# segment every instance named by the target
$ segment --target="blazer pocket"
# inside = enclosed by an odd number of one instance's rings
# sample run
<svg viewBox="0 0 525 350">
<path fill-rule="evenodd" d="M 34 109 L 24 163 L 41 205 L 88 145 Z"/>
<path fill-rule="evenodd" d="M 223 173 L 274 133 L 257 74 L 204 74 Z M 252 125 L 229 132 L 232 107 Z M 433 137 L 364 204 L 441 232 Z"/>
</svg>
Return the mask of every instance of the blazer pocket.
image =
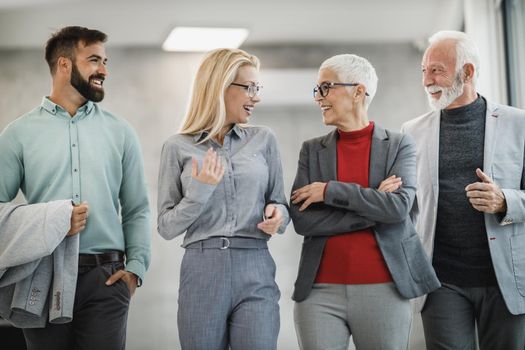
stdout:
<svg viewBox="0 0 525 350">
<path fill-rule="evenodd" d="M 513 160 L 502 160 L 494 162 L 492 166 L 492 170 L 495 183 L 502 188 L 513 189 L 520 189 L 523 169 L 522 165 L 519 159 Z"/>
<path fill-rule="evenodd" d="M 511 238 L 511 252 L 514 276 L 518 292 L 523 296 L 525 296 L 525 236 L 522 234 L 514 234 Z"/>
<path fill-rule="evenodd" d="M 424 280 L 428 273 L 430 268 L 430 264 L 422 246 L 422 244 L 418 235 L 412 235 L 402 241 L 402 246 L 406 261 L 411 275 L 413 280 L 417 282 L 420 282 Z"/>
</svg>

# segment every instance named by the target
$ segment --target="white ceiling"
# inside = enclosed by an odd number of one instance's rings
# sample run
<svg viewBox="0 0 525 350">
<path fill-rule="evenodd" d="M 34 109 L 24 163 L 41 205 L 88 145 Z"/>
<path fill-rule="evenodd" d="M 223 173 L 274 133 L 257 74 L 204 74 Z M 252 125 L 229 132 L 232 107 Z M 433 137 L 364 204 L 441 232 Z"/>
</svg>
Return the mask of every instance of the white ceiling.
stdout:
<svg viewBox="0 0 525 350">
<path fill-rule="evenodd" d="M 66 25 L 80 25 L 102 30 L 109 35 L 108 46 L 136 46 L 159 47 L 174 25 L 245 27 L 251 30 L 246 45 L 296 43 L 313 44 L 320 43 L 419 42 L 437 30 L 444 29 L 460 29 L 463 22 L 463 0 L 264 0 L 83 0 L 0 0 L 0 49 L 42 47 L 52 31 Z"/>
</svg>

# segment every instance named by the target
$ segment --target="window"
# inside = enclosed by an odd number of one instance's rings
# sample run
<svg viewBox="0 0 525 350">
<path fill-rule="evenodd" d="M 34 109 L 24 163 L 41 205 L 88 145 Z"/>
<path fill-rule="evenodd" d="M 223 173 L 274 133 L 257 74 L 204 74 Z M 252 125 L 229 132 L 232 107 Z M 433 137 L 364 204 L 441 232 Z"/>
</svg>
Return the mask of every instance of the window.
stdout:
<svg viewBox="0 0 525 350">
<path fill-rule="evenodd" d="M 525 109 L 525 15 L 525 0 L 503 0 L 503 8 L 505 39 L 507 87 L 509 104 L 519 108 Z"/>
</svg>

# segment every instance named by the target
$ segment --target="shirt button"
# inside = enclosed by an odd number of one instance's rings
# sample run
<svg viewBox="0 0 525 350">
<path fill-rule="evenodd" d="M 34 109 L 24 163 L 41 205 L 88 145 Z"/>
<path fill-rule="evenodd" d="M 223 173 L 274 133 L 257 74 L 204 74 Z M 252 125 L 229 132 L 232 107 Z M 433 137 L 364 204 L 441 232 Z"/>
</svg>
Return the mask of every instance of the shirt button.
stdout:
<svg viewBox="0 0 525 350">
<path fill-rule="evenodd" d="M 80 196 L 77 194 L 75 194 L 75 197 L 78 198 Z"/>
<path fill-rule="evenodd" d="M 75 121 L 71 121 L 71 124 L 75 124 Z"/>
<path fill-rule="evenodd" d="M 76 144 L 72 144 L 72 147 L 76 147 Z"/>
<path fill-rule="evenodd" d="M 74 172 L 77 172 L 79 170 L 75 169 L 74 168 Z"/>
</svg>

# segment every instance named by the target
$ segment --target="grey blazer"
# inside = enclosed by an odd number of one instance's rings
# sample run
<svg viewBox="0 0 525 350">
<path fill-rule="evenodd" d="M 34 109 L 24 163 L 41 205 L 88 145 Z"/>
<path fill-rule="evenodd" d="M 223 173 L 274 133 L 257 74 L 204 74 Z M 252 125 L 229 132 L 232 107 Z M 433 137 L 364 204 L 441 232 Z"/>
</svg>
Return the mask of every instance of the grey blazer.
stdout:
<svg viewBox="0 0 525 350">
<path fill-rule="evenodd" d="M 485 129 L 483 171 L 491 177 L 504 193 L 507 205 L 506 215 L 484 214 L 489 247 L 498 283 L 507 307 L 512 314 L 525 314 L 525 160 L 525 111 L 507 106 L 499 105 L 487 101 Z M 431 258 L 433 251 L 439 189 L 438 169 L 440 112 L 428 113 L 403 125 L 402 131 L 408 133 L 415 139 L 417 146 L 417 199 L 413 214 L 417 217 L 416 228 L 421 237 L 426 252 Z M 416 303 L 417 309 L 421 310 L 424 304 L 425 298 L 421 298 Z"/>
<path fill-rule="evenodd" d="M 72 207 L 70 199 L 27 205 L 19 205 L 8 203 L 0 203 L 0 316 L 15 326 L 22 328 L 44 328 L 48 322 L 60 324 L 72 321 L 77 278 L 79 235 L 65 237 L 69 230 Z"/>
<path fill-rule="evenodd" d="M 299 212 L 299 205 L 290 204 L 290 212 L 296 232 L 304 237 L 298 275 L 293 296 L 294 300 L 298 302 L 305 300 L 308 296 L 315 279 L 326 241 L 330 236 L 368 228 L 372 229 L 393 280 L 400 294 L 407 299 L 420 296 L 438 288 L 440 284 L 422 246 L 409 215 L 416 192 L 416 146 L 410 137 L 388 131 L 375 124 L 372 138 L 369 175 L 369 188 L 364 188 L 356 184 L 337 181 L 337 156 L 336 151 L 337 129 L 327 135 L 304 142 L 301 149 L 297 173 L 292 191 L 313 182 L 328 182 L 324 203 L 311 204 L 304 212 Z M 401 188 L 392 193 L 380 192 L 376 190 L 382 180 L 392 175 L 401 176 L 403 183 Z"/>
</svg>

